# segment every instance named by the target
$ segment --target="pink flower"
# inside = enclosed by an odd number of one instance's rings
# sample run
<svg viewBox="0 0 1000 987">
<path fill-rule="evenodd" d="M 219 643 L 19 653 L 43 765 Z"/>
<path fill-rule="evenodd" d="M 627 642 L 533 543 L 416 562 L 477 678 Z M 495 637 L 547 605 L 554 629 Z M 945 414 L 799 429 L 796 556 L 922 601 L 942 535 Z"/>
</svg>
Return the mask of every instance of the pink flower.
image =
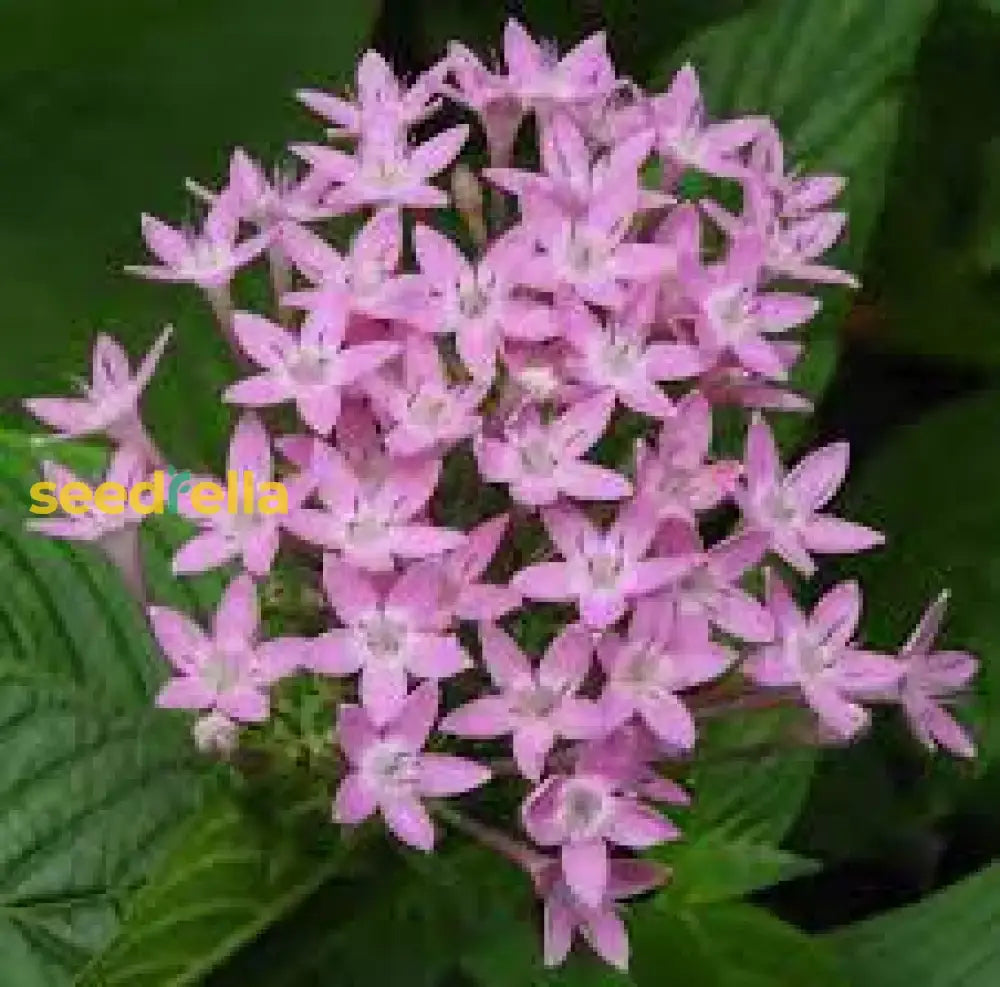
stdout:
<svg viewBox="0 0 1000 987">
<path fill-rule="evenodd" d="M 469 262 L 448 238 L 430 227 L 418 224 L 414 233 L 415 249 L 425 291 L 408 319 L 426 332 L 454 334 L 459 357 L 476 380 L 489 384 L 495 376 L 497 352 L 505 336 L 517 339 L 536 340 L 550 338 L 558 333 L 558 328 L 548 307 L 513 296 L 517 272 L 528 260 L 531 248 L 517 229 L 495 241 L 476 264 Z"/>
<path fill-rule="evenodd" d="M 483 477 L 492 483 L 508 483 L 513 500 L 532 507 L 554 503 L 561 494 L 584 500 L 616 500 L 631 495 L 631 484 L 615 471 L 584 461 L 581 457 L 598 441 L 607 426 L 614 404 L 614 397 L 599 395 L 572 406 L 550 424 L 543 424 L 535 409 L 527 409 L 506 430 L 503 441 L 483 437 L 477 440 L 475 447 L 476 459 Z"/>
<path fill-rule="evenodd" d="M 735 660 L 735 654 L 712 641 L 705 622 L 689 615 L 681 615 L 672 604 L 647 599 L 636 606 L 626 638 L 611 634 L 600 642 L 597 654 L 608 679 L 601 700 L 606 727 L 614 729 L 637 715 L 668 750 L 685 752 L 694 748 L 696 730 L 693 715 L 677 694 L 720 677 Z"/>
<path fill-rule="evenodd" d="M 263 576 L 270 570 L 278 548 L 280 524 L 285 515 L 277 513 L 243 512 L 242 493 L 239 513 L 230 513 L 223 504 L 213 515 L 194 510 L 190 498 L 190 490 L 201 478 L 195 478 L 182 493 L 179 504 L 182 513 L 200 526 L 201 531 L 179 549 L 173 559 L 173 570 L 176 575 L 200 572 L 223 566 L 237 558 L 252 575 Z M 261 484 L 274 482 L 274 471 L 269 437 L 256 415 L 248 413 L 241 417 L 231 438 L 227 461 L 227 474 L 235 473 L 241 492 L 245 483 L 244 475 L 249 474 L 257 491 Z M 285 483 L 290 506 L 307 495 L 312 481 L 303 478 L 294 483 Z"/>
<path fill-rule="evenodd" d="M 521 595 L 510 587 L 480 581 L 508 528 L 509 516 L 504 514 L 489 519 L 468 532 L 464 543 L 441 556 L 423 563 L 432 568 L 438 584 L 438 606 L 448 623 L 454 618 L 470 621 L 494 621 L 517 608 L 521 602 Z"/>
<path fill-rule="evenodd" d="M 683 253 L 679 262 L 685 291 L 697 304 L 699 313 L 695 327 L 696 337 L 706 363 L 733 361 L 746 370 L 770 380 L 786 380 L 789 365 L 797 356 L 797 348 L 790 351 L 783 348 L 782 341 L 773 339 L 811 320 L 820 308 L 819 300 L 808 296 L 775 291 L 759 292 L 758 285 L 763 257 L 758 245 L 748 240 L 738 240 L 722 262 L 704 266 L 699 259 Z"/>
<path fill-rule="evenodd" d="M 403 88 L 388 62 L 377 51 L 369 50 L 361 56 L 356 75 L 357 100 L 353 102 L 325 93 L 313 90 L 300 90 L 296 95 L 305 106 L 332 124 L 335 132 L 356 138 L 364 135 L 369 121 L 376 119 L 388 120 L 402 132 L 435 113 L 440 104 L 435 91 L 445 68 L 437 66 L 419 76 L 411 86 Z"/>
<path fill-rule="evenodd" d="M 647 558 L 655 536 L 656 520 L 641 503 L 631 502 L 608 530 L 601 531 L 576 509 L 567 506 L 544 509 L 542 515 L 547 532 L 565 561 L 540 563 L 521 570 L 512 581 L 513 587 L 530 599 L 557 602 L 573 600 L 577 603 L 583 621 L 589 628 L 602 629 L 614 623 L 626 613 L 633 601 L 663 588 L 683 575 L 691 567 L 688 559 Z"/>
<path fill-rule="evenodd" d="M 279 679 L 293 673 L 301 664 L 307 653 L 308 642 L 294 638 L 280 638 L 261 643 L 256 640 L 258 617 L 256 593 L 252 579 L 242 574 L 230 583 L 221 600 L 209 635 L 181 613 L 167 608 L 149 607 L 149 617 L 154 633 L 174 671 L 174 676 L 159 692 L 156 702 L 159 707 L 217 711 L 233 720 L 252 723 L 265 721 L 268 716 L 267 688 Z"/>
<path fill-rule="evenodd" d="M 543 127 L 540 146 L 542 173 L 511 168 L 485 168 L 482 175 L 496 186 L 520 198 L 529 209 L 541 200 L 557 210 L 570 214 L 585 214 L 603 196 L 623 185 L 629 185 L 635 189 L 639 208 L 649 208 L 665 204 L 668 196 L 642 189 L 639 183 L 639 170 L 649 155 L 654 139 L 652 130 L 637 133 L 611 146 L 608 152 L 595 158 L 576 124 L 567 115 L 556 115 Z"/>
<path fill-rule="evenodd" d="M 631 242 L 626 239 L 638 204 L 636 190 L 625 185 L 610 190 L 582 216 L 574 217 L 548 212 L 531 217 L 526 222 L 525 232 L 534 238 L 536 254 L 522 267 L 519 277 L 526 286 L 542 291 L 555 292 L 572 289 L 582 300 L 615 311 L 626 302 L 625 285 L 653 281 L 661 277 L 675 264 L 676 256 L 672 248 L 654 243 Z"/>
<path fill-rule="evenodd" d="M 98 510 L 92 501 L 82 507 L 82 513 L 30 518 L 26 523 L 27 528 L 50 537 L 72 540 L 98 541 L 142 522 L 143 517 L 131 507 L 126 496 L 121 513 L 112 513 Z M 126 494 L 137 484 L 146 478 L 146 465 L 142 452 L 125 445 L 115 452 L 102 482 L 119 484 L 125 488 Z M 63 465 L 46 461 L 41 465 L 44 480 L 55 484 L 54 496 L 59 497 L 60 491 L 70 483 L 79 483 L 80 479 Z"/>
<path fill-rule="evenodd" d="M 708 123 L 697 74 L 692 65 L 688 64 L 679 70 L 665 93 L 649 98 L 648 113 L 656 129 L 658 151 L 677 171 L 692 168 L 721 177 L 735 177 L 745 171 L 738 158 L 738 153 L 755 139 L 768 122 L 760 118 L 750 118 L 712 124 Z"/>
<path fill-rule="evenodd" d="M 422 144 L 410 146 L 391 118 L 373 117 L 366 125 L 354 155 L 332 147 L 304 144 L 293 145 L 291 149 L 317 170 L 318 174 L 337 186 L 325 198 L 323 206 L 336 214 L 346 214 L 366 206 L 391 206 L 417 208 L 438 208 L 448 205 L 447 194 L 432 184 L 430 180 L 451 165 L 467 140 L 469 129 L 467 125 L 452 127 Z"/>
<path fill-rule="evenodd" d="M 770 570 L 767 574 L 767 604 L 774 618 L 777 638 L 774 644 L 766 645 L 754 652 L 744 665 L 743 670 L 753 682 L 766 687 L 798 687 L 824 726 L 841 739 L 851 739 L 869 723 L 870 714 L 857 700 L 892 689 L 900 680 L 904 668 L 898 661 L 883 655 L 858 650 L 852 641 L 860 619 L 862 597 L 855 582 L 842 582 L 823 595 L 808 618 L 799 610 L 784 583 Z"/>
<path fill-rule="evenodd" d="M 506 24 L 503 37 L 504 58 L 508 69 L 507 84 L 525 107 L 541 111 L 544 115 L 559 106 L 570 107 L 608 96 L 617 85 L 617 77 L 607 50 L 605 33 L 601 32 L 588 37 L 560 58 L 551 47 L 536 42 L 518 21 L 511 19 Z"/>
<path fill-rule="evenodd" d="M 636 486 L 640 496 L 648 500 L 660 519 L 677 518 L 694 525 L 699 514 L 714 509 L 733 494 L 742 468 L 739 462 L 731 460 L 709 461 L 712 430 L 711 405 L 700 392 L 690 392 L 677 403 L 674 416 L 664 423 L 655 444 L 638 443 L 636 467 Z"/>
<path fill-rule="evenodd" d="M 259 234 L 239 242 L 240 213 L 238 199 L 230 189 L 214 198 L 200 232 L 191 233 L 173 228 L 152 216 L 144 214 L 141 221 L 142 235 L 149 249 L 159 261 L 160 265 L 128 265 L 126 271 L 152 280 L 192 283 L 206 290 L 218 290 L 228 285 L 238 270 L 253 261 L 269 244 L 269 234 Z"/>
<path fill-rule="evenodd" d="M 673 404 L 659 383 L 693 377 L 702 370 L 702 360 L 696 348 L 683 343 L 648 341 L 653 312 L 645 311 L 641 299 L 634 298 L 621 317 L 611 317 L 605 322 L 600 321 L 585 304 L 565 305 L 566 338 L 578 355 L 570 361 L 569 372 L 574 379 L 588 386 L 612 392 L 624 405 L 640 413 L 663 420 L 671 418 L 675 412 Z"/>
<path fill-rule="evenodd" d="M 366 387 L 375 406 L 390 426 L 386 429 L 385 446 L 390 455 L 406 457 L 429 453 L 441 455 L 455 444 L 479 431 L 481 421 L 475 411 L 485 395 L 487 388 L 481 385 L 448 385 L 436 346 L 425 337 L 410 336 L 405 343 L 402 380 L 395 380 L 384 374 L 372 379 Z"/>
<path fill-rule="evenodd" d="M 319 435 L 327 435 L 335 425 L 340 412 L 342 389 L 379 368 L 399 352 L 399 344 L 394 342 L 373 342 L 344 347 L 346 311 L 325 307 L 322 311 L 310 314 L 306 319 L 297 337 L 271 321 L 252 313 L 238 312 L 233 315 L 233 330 L 241 347 L 265 371 L 231 385 L 223 394 L 223 400 L 228 403 L 254 407 L 269 406 L 293 399 L 304 422 Z"/>
<path fill-rule="evenodd" d="M 396 559 L 413 560 L 437 555 L 459 546 L 464 538 L 460 532 L 436 527 L 417 519 L 432 495 L 440 473 L 441 463 L 434 459 L 394 462 L 392 471 L 381 477 L 368 480 L 358 477 L 339 453 L 326 445 L 315 450 L 311 472 L 318 485 L 318 495 L 325 509 L 298 507 L 290 510 L 285 522 L 286 529 L 306 541 L 342 553 L 348 562 L 370 572 L 391 572 Z"/>
<path fill-rule="evenodd" d="M 629 795 L 622 794 L 614 781 L 600 775 L 579 773 L 569 776 L 550 776 L 534 789 L 523 804 L 521 815 L 526 831 L 537 844 L 546 847 L 559 847 L 562 877 L 573 896 L 586 906 L 598 909 L 608 894 L 610 873 L 608 843 L 635 849 L 644 849 L 678 837 L 678 831 L 664 816 Z"/>
<path fill-rule="evenodd" d="M 829 444 L 807 455 L 787 474 L 783 473 L 772 431 L 762 417 L 757 415 L 749 427 L 745 456 L 745 482 L 737 490 L 735 495 L 748 527 L 765 532 L 770 537 L 770 547 L 785 561 L 804 575 L 811 575 L 816 569 L 810 553 L 818 554 L 862 551 L 882 544 L 885 538 L 879 533 L 859 524 L 842 520 L 819 512 L 833 498 L 846 476 L 849 448 L 846 443 Z"/>
<path fill-rule="evenodd" d="M 443 680 L 472 665 L 455 636 L 444 633 L 436 603 L 436 587 L 421 568 L 410 568 L 385 587 L 330 553 L 324 557 L 323 582 L 327 598 L 344 627 L 332 629 L 315 640 L 310 666 L 314 671 L 334 675 L 351 675 L 361 670 L 361 701 L 371 721 L 383 726 L 400 711 L 406 695 L 408 678 Z"/>
<path fill-rule="evenodd" d="M 457 795 L 482 785 L 489 780 L 491 771 L 473 761 L 452 755 L 422 752 L 437 713 L 439 698 L 436 686 L 426 682 L 407 697 L 392 720 L 378 727 L 361 707 L 349 704 L 340 706 L 337 739 L 349 763 L 349 770 L 338 789 L 333 809 L 334 820 L 346 824 L 358 824 L 378 811 L 396 837 L 417 850 L 431 851 L 435 836 L 433 824 L 422 802 L 422 798 L 439 798 Z"/>
<path fill-rule="evenodd" d="M 740 586 L 745 574 L 758 566 L 768 547 L 767 535 L 753 530 L 739 532 L 705 549 L 696 528 L 687 522 L 669 518 L 660 526 L 655 544 L 658 554 L 689 559 L 692 567 L 667 591 L 670 598 L 676 601 L 682 614 L 704 618 L 723 633 L 753 643 L 767 643 L 774 637 L 774 625 L 771 613 Z"/>
<path fill-rule="evenodd" d="M 25 406 L 33 415 L 63 436 L 75 438 L 103 432 L 122 444 L 143 435 L 138 413 L 138 399 L 151 379 L 172 331 L 168 326 L 162 332 L 133 375 L 126 352 L 115 340 L 104 334 L 98 334 L 93 351 L 91 384 L 83 386 L 84 397 L 75 398 L 33 398 L 25 400 Z"/>
<path fill-rule="evenodd" d="M 573 892 L 566 881 L 558 861 L 552 860 L 537 868 L 534 875 L 536 889 L 544 903 L 544 962 L 547 967 L 559 966 L 566 958 L 571 948 L 574 933 L 578 931 L 586 943 L 605 961 L 623 971 L 627 969 L 629 948 L 626 927 L 616 907 L 617 902 L 650 891 L 665 882 L 668 873 L 663 867 L 651 861 L 619 858 L 609 861 L 607 885 L 600 904 L 596 907 L 583 903 Z"/>
<path fill-rule="evenodd" d="M 484 623 L 480 628 L 484 661 L 493 683 L 500 691 L 476 698 L 450 713 L 439 726 L 442 731 L 465 737 L 486 738 L 511 735 L 515 762 L 525 777 L 537 782 L 542 775 L 547 755 L 558 738 L 578 740 L 594 736 L 602 730 L 602 718 L 594 702 L 576 696 L 591 666 L 593 649 L 588 633 L 578 625 L 569 625 L 550 645 L 537 667 L 533 668 L 528 658 L 504 632 Z"/>
<path fill-rule="evenodd" d="M 899 693 L 905 715 L 915 735 L 930 751 L 939 746 L 961 757 L 972 758 L 976 752 L 973 739 L 946 708 L 947 697 L 967 686 L 977 671 L 978 661 L 972 654 L 959 651 L 931 651 L 947 607 L 948 595 L 945 591 L 930 605 L 899 654 L 904 666 Z"/>
<path fill-rule="evenodd" d="M 290 225 L 282 230 L 281 244 L 290 261 L 315 287 L 286 293 L 282 299 L 283 304 L 318 312 L 346 307 L 349 313 L 376 319 L 396 318 L 406 314 L 407 290 L 414 276 L 396 276 L 402 253 L 402 229 L 400 213 L 394 208 L 385 208 L 376 212 L 354 237 L 348 254 L 344 257 L 321 237 L 302 226 Z"/>
</svg>

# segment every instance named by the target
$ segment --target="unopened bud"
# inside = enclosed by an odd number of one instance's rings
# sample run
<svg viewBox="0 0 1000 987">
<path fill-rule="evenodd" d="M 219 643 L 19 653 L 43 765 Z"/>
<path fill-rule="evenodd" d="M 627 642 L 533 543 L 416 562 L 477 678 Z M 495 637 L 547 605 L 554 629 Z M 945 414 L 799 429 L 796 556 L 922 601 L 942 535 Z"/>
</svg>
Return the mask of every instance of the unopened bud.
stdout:
<svg viewBox="0 0 1000 987">
<path fill-rule="evenodd" d="M 196 747 L 199 751 L 209 754 L 217 754 L 225 758 L 232 754 L 236 748 L 238 740 L 239 727 L 237 723 L 220 713 L 213 711 L 202 717 L 194 724 L 193 735 Z"/>
</svg>

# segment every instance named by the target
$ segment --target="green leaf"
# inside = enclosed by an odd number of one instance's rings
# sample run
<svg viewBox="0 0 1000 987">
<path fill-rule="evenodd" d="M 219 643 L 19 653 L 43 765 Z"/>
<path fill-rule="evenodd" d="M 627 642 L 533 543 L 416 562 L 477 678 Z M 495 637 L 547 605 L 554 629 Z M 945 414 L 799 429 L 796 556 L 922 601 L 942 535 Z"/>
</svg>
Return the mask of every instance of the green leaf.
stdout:
<svg viewBox="0 0 1000 987">
<path fill-rule="evenodd" d="M 788 717 L 783 711 L 763 711 L 753 714 L 734 714 L 711 721 L 703 732 L 689 780 L 692 791 L 692 808 L 678 819 L 681 830 L 692 843 L 704 838 L 715 841 L 777 844 L 793 824 L 807 795 L 815 764 L 815 752 L 801 744 L 784 750 L 783 742 L 796 735 L 797 716 Z"/>
<path fill-rule="evenodd" d="M 326 821 L 327 841 L 308 841 L 287 827 L 287 820 L 295 817 L 295 807 L 282 806 L 278 820 L 261 818 L 231 798 L 224 797 L 207 806 L 178 833 L 174 847 L 132 902 L 119 935 L 78 980 L 79 987 L 158 987 L 196 984 L 245 944 L 304 900 L 339 870 L 351 844 L 343 840 L 329 847 L 335 831 Z"/>
<path fill-rule="evenodd" d="M 794 878 L 814 873 L 820 868 L 817 863 L 769 844 L 745 839 L 729 840 L 710 834 L 700 837 L 683 839 L 656 852 L 655 856 L 671 867 L 673 875 L 665 894 L 689 904 L 706 904 L 742 897 L 755 891 Z"/>
<path fill-rule="evenodd" d="M 871 987 L 974 987 L 993 987 L 1000 979 L 1000 941 L 995 933 L 1000 919 L 1000 865 L 994 865 L 916 904 L 889 912 L 838 931 L 829 937 L 856 983 Z"/>
<path fill-rule="evenodd" d="M 835 956 L 825 942 L 806 935 L 762 909 L 748 905 L 733 903 L 679 909 L 666 895 L 658 897 L 651 908 L 635 908 L 630 926 L 632 949 L 631 975 L 637 987 L 659 987 L 669 969 L 670 982 L 684 983 L 685 987 L 825 987 L 848 987 Z"/>
<path fill-rule="evenodd" d="M 123 3 L 118 0 L 10 0 L 4 4 L 4 31 L 0 51 L 0 173 L 17 178 L 0 190 L 0 258 L 5 274 L 4 309 L 7 347 L 0 375 L 0 394 L 15 396 L 63 392 L 69 377 L 88 365 L 92 331 L 102 327 L 120 336 L 134 356 L 147 347 L 165 322 L 177 328 L 145 403 L 154 434 L 175 464 L 187 468 L 218 461 L 229 415 L 218 402 L 219 393 L 236 375 L 206 307 L 193 288 L 146 284 L 122 273 L 122 265 L 144 259 L 138 216 L 145 210 L 179 223 L 192 214 L 181 185 L 186 175 L 211 184 L 224 176 L 229 150 L 239 144 L 269 160 L 293 137 L 306 138 L 320 130 L 296 105 L 292 92 L 300 87 L 336 88 L 348 81 L 379 7 L 377 0 L 317 4 L 314 0 L 243 0 L 236 9 L 229 0 L 177 0 L 171 3 Z"/>
<path fill-rule="evenodd" d="M 688 59 L 699 69 L 708 108 L 713 115 L 768 114 L 777 122 L 785 141 L 787 162 L 808 171 L 837 173 L 848 177 L 848 186 L 840 204 L 850 215 L 849 236 L 831 260 L 858 271 L 874 224 L 882 210 L 887 169 L 891 159 L 905 79 L 936 0 L 890 0 L 878 4 L 862 0 L 822 3 L 811 0 L 769 0 L 744 14 L 704 31 L 670 60 L 671 72 Z M 846 312 L 851 296 L 843 288 L 824 291 L 824 312 L 809 329 L 806 355 L 792 375 L 792 384 L 816 399 L 831 381 L 837 360 L 836 327 Z M 802 436 L 803 419 L 790 416 L 779 422 L 780 437 L 787 443 Z M 666 71 L 659 78 L 663 84 L 670 78 Z"/>
<path fill-rule="evenodd" d="M 1000 612 L 996 606 L 1000 585 L 1000 512 L 997 508 L 997 490 L 1000 485 L 1000 460 L 993 452 L 1000 411 L 1000 393 L 990 392 L 946 406 L 904 427 L 848 483 L 842 513 L 886 533 L 887 544 L 882 550 L 855 557 L 843 566 L 860 579 L 866 595 L 865 638 L 878 648 L 898 648 L 930 600 L 946 587 L 953 592 L 942 638 L 944 646 L 969 649 L 983 657 L 979 680 L 980 696 L 974 707 L 984 754 L 994 758 L 1000 751 L 1000 663 L 995 659 L 1000 645 Z"/>
</svg>

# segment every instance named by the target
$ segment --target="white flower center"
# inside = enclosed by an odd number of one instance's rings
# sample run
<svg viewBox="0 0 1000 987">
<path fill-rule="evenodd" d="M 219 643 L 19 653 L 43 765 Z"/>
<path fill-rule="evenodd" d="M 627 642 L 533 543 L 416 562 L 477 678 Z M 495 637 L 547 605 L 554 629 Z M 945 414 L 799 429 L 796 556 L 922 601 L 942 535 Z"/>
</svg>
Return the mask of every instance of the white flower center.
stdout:
<svg viewBox="0 0 1000 987">
<path fill-rule="evenodd" d="M 612 807 L 608 793 L 604 788 L 583 780 L 575 779 L 566 783 L 562 793 L 561 816 L 567 834 L 572 839 L 586 839 L 598 835 L 611 812 Z"/>
<path fill-rule="evenodd" d="M 326 383 L 332 359 L 329 353 L 313 347 L 303 346 L 294 353 L 286 364 L 286 369 L 289 377 L 297 384 L 310 386 Z"/>
<path fill-rule="evenodd" d="M 392 740 L 383 740 L 375 743 L 364 754 L 360 771 L 379 789 L 396 794 L 411 793 L 417 782 L 417 757 L 413 752 L 405 749 L 397 742 Z"/>
<path fill-rule="evenodd" d="M 384 613 L 379 613 L 364 621 L 358 626 L 364 647 L 370 655 L 388 663 L 397 662 L 403 651 L 407 635 L 407 627 Z"/>
</svg>

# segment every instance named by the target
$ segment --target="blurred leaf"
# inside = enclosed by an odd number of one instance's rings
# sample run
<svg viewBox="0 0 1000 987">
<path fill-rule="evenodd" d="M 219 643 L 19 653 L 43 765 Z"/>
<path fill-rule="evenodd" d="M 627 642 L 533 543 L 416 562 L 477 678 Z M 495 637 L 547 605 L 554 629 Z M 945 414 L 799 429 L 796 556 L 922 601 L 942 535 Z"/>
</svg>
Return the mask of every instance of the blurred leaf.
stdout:
<svg viewBox="0 0 1000 987">
<path fill-rule="evenodd" d="M 791 729 L 794 738 L 797 720 L 791 720 L 781 711 L 762 711 L 755 714 L 735 714 L 710 721 L 704 728 L 689 779 L 692 795 L 691 809 L 679 817 L 679 824 L 687 839 L 695 842 L 703 838 L 720 841 L 777 844 L 795 821 L 809 788 L 815 761 L 815 751 L 799 744 L 789 749 L 782 749 Z"/>
<path fill-rule="evenodd" d="M 191 467 L 218 460 L 228 415 L 219 404 L 218 393 L 235 375 L 206 307 L 193 289 L 142 283 L 121 273 L 122 265 L 145 257 L 138 232 L 141 210 L 178 222 L 191 213 L 181 189 L 186 175 L 212 184 L 224 173 L 230 149 L 238 143 L 269 158 L 290 138 L 316 129 L 296 107 L 292 93 L 299 87 L 338 87 L 348 80 L 378 8 L 376 0 L 321 5 L 308 0 L 245 0 L 236 7 L 224 0 L 176 0 L 171 4 L 127 3 L 117 0 L 4 0 L 4 40 L 0 48 L 0 170 L 8 179 L 0 193 L 0 262 L 5 272 L 6 353 L 0 376 L 0 394 L 10 397 L 65 391 L 69 376 L 87 365 L 92 332 L 103 327 L 121 337 L 134 356 L 147 347 L 165 321 L 177 329 L 146 403 L 154 433 L 174 462 Z"/>
<path fill-rule="evenodd" d="M 866 282 L 877 303 L 869 331 L 880 344 L 911 352 L 959 359 L 977 365 L 1000 361 L 994 315 L 1000 302 L 1000 185 L 1000 153 L 1000 108 L 993 96 L 1000 84 L 1000 21 L 967 0 L 944 4 L 917 62 L 917 82 L 903 120 L 883 227 L 873 250 Z"/>
<path fill-rule="evenodd" d="M 323 852 L 323 845 L 309 845 L 275 823 L 252 816 L 245 807 L 227 797 L 207 806 L 179 832 L 173 849 L 132 902 L 119 935 L 78 980 L 80 987 L 158 987 L 167 983 L 176 987 L 202 983 L 204 976 L 315 891 L 339 869 L 349 845 L 342 841 Z M 293 818 L 297 807 L 281 805 L 281 817 Z"/>
<path fill-rule="evenodd" d="M 856 983 L 871 987 L 975 987 L 993 987 L 1000 979 L 1000 939 L 995 935 L 1000 919 L 1000 865 L 994 864 L 979 873 L 916 904 L 884 914 L 838 931 L 829 937 Z"/>
<path fill-rule="evenodd" d="M 706 30 L 672 58 L 659 77 L 663 85 L 684 60 L 691 60 L 699 70 L 709 111 L 715 116 L 730 117 L 742 114 L 768 114 L 777 122 L 786 143 L 786 166 L 797 165 L 806 171 L 839 173 L 850 180 L 840 204 L 851 216 L 847 241 L 831 254 L 832 261 L 855 271 L 859 270 L 870 235 L 883 206 L 886 174 L 892 156 L 904 83 L 936 0 L 892 0 L 874 5 L 866 0 L 820 3 L 810 0 L 769 0 L 745 14 Z M 792 384 L 814 399 L 823 393 L 833 374 L 837 361 L 836 328 L 846 312 L 851 298 L 845 289 L 824 290 L 824 311 L 809 329 L 806 355 L 792 375 Z M 807 419 L 786 415 L 777 424 L 780 438 L 788 444 L 802 435 Z"/>
<path fill-rule="evenodd" d="M 815 873 L 820 867 L 815 862 L 780 849 L 771 844 L 743 839 L 729 840 L 710 834 L 702 836 L 687 837 L 656 852 L 654 856 L 670 865 L 673 873 L 665 894 L 687 904 L 698 905 L 740 898 L 753 892 L 793 878 Z"/>
<path fill-rule="evenodd" d="M 685 987 L 830 987 L 848 987 L 836 959 L 826 943 L 806 935 L 757 907 L 732 903 L 677 909 L 667 896 L 656 899 L 653 907 L 635 909 L 629 930 L 632 944 L 631 976 L 637 987 L 657 987 L 666 982 L 684 983 Z"/>
</svg>

